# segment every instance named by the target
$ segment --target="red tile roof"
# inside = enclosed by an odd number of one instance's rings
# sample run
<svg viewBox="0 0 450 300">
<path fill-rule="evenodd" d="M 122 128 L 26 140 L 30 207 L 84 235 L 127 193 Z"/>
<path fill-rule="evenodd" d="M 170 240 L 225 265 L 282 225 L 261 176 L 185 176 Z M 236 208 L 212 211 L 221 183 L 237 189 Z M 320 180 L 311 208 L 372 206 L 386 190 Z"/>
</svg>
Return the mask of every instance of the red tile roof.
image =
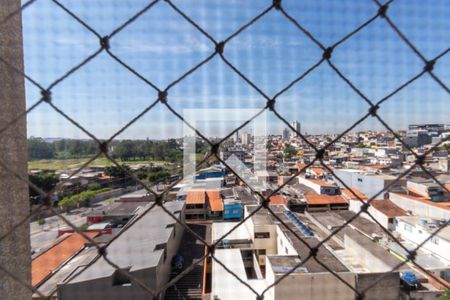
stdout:
<svg viewBox="0 0 450 300">
<path fill-rule="evenodd" d="M 287 205 L 287 200 L 284 196 L 280 195 L 274 195 L 269 198 L 271 206 L 272 205 L 278 205 L 282 204 Z"/>
<path fill-rule="evenodd" d="M 375 200 L 371 202 L 370 201 L 370 205 L 382 213 L 390 218 L 399 216 L 403 216 L 407 215 L 406 211 L 405 211 L 396 205 L 391 201 L 389 200 Z"/>
<path fill-rule="evenodd" d="M 353 200 L 359 200 L 358 198 L 354 196 L 350 189 L 341 189 L 342 194 L 346 199 Z M 360 198 L 365 201 L 369 200 L 368 199 L 368 197 L 363 193 L 357 189 L 355 188 L 351 188 L 352 191 Z"/>
<path fill-rule="evenodd" d="M 321 180 L 317 179 L 307 179 L 310 181 L 318 185 L 326 187 L 335 187 L 335 185 L 331 183 Z"/>
<path fill-rule="evenodd" d="M 299 171 L 305 168 L 306 166 L 306 164 L 302 163 L 296 163 L 296 166 Z"/>
<path fill-rule="evenodd" d="M 322 176 L 326 173 L 325 172 L 322 168 L 314 167 L 310 169 L 312 170 L 311 171 L 315 173 L 318 176 Z"/>
<path fill-rule="evenodd" d="M 84 246 L 87 241 L 83 236 L 77 233 L 72 233 L 55 245 L 37 257 L 32 262 L 32 286 L 35 287 L 43 283 L 52 272 L 58 268 L 77 253 L 84 248 Z M 84 232 L 88 237 L 92 238 L 98 235 L 98 232 Z"/>
<path fill-rule="evenodd" d="M 304 195 L 305 197 L 308 205 L 315 205 L 336 204 L 347 204 L 348 202 L 345 198 L 340 195 L 334 195 L 314 194 L 306 194 Z"/>
</svg>

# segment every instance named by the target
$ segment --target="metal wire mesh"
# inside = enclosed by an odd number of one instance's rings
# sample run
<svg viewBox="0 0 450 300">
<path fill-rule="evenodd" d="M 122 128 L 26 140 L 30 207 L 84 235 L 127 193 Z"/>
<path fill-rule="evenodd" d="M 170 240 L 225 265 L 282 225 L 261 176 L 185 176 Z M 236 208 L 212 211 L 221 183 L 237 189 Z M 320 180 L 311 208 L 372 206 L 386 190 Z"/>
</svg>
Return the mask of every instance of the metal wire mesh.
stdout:
<svg viewBox="0 0 450 300">
<path fill-rule="evenodd" d="M 417 167 L 431 178 L 447 192 L 446 186 L 424 167 L 425 157 L 437 149 L 450 138 L 443 139 L 424 153 L 419 155 L 408 146 L 402 139 L 378 114 L 379 109 L 385 102 L 423 76 L 429 76 L 449 95 L 449 88 L 432 70 L 449 51 L 450 47 L 437 56 L 429 58 L 425 57 L 399 29 L 389 15 L 389 8 L 394 4 L 394 0 L 382 4 L 377 0 L 373 1 L 378 7 L 371 18 L 331 45 L 324 45 L 285 9 L 281 0 L 275 0 L 265 9 L 222 41 L 218 41 L 170 0 L 156 0 L 149 3 L 128 20 L 113 30 L 110 34 L 103 36 L 71 10 L 57 0 L 51 0 L 61 9 L 90 32 L 97 38 L 99 45 L 91 54 L 46 87 L 39 84 L 39 78 L 31 78 L 4 59 L 0 57 L 0 61 L 25 78 L 41 92 L 41 97 L 23 113 L 17 116 L 0 130 L 0 136 L 12 125 L 40 106 L 48 106 L 82 131 L 98 144 L 98 153 L 80 167 L 67 179 L 59 183 L 49 192 L 43 191 L 10 168 L 7 162 L 0 161 L 0 166 L 29 185 L 32 189 L 41 195 L 41 202 L 38 208 L 33 210 L 25 219 L 21 220 L 0 238 L 0 243 L 18 227 L 28 222 L 35 215 L 44 210 L 49 210 L 98 249 L 97 259 L 101 257 L 110 265 L 148 292 L 149 296 L 156 299 L 204 259 L 210 257 L 255 294 L 256 299 L 262 299 L 268 290 L 279 283 L 309 260 L 315 260 L 354 292 L 356 298 L 363 299 L 365 294 L 379 281 L 390 273 L 380 277 L 362 291 L 358 291 L 317 257 L 318 249 L 359 216 L 365 214 L 380 226 L 387 235 L 408 253 L 408 259 L 398 264 L 392 272 L 407 263 L 411 263 L 421 270 L 440 282 L 439 278 L 418 264 L 415 259 L 418 250 L 430 239 L 448 225 L 448 221 L 437 229 L 431 236 L 421 243 L 412 251 L 407 249 L 388 229 L 384 228 L 368 210 L 375 198 L 382 194 Z M 259 115 L 259 113 L 231 132 L 218 142 L 211 141 L 191 124 L 186 121 L 173 107 L 170 100 L 170 91 L 175 86 L 208 63 L 216 56 L 267 102 L 260 112 L 269 111 L 299 136 L 308 145 L 316 152 L 315 158 L 269 195 L 265 196 L 248 185 L 252 192 L 259 197 L 260 205 L 245 218 L 239 222 L 225 235 L 210 244 L 165 207 L 164 198 L 168 191 L 183 179 L 174 183 L 161 193 L 156 192 L 129 170 L 123 169 L 133 179 L 155 197 L 154 202 L 141 217 L 158 206 L 186 230 L 205 245 L 207 250 L 204 256 L 156 291 L 127 271 L 121 268 L 108 258 L 108 246 L 112 241 L 103 246 L 88 236 L 51 205 L 51 195 L 55 192 L 61 190 L 65 182 L 77 174 L 102 154 L 117 167 L 123 168 L 108 152 L 108 144 L 159 103 L 165 106 L 174 116 L 196 132 L 210 147 L 209 153 L 196 167 L 202 166 L 209 158 L 214 157 L 229 169 L 238 178 L 247 184 L 218 154 L 219 146 L 230 137 Z M 108 54 L 112 59 L 155 91 L 155 101 L 108 139 L 101 140 L 62 110 L 52 100 L 52 90 L 62 82 L 77 72 L 102 52 Z M 114 49 L 110 44 L 111 39 L 120 39 L 123 30 L 157 5 L 167 5 L 186 21 L 186 26 L 191 26 L 212 43 L 210 55 L 165 87 L 157 86 L 114 53 Z M 322 51 L 322 56 L 302 74 L 271 97 L 227 59 L 226 50 L 227 44 L 256 23 L 261 22 L 270 11 L 275 11 L 298 28 L 298 33 L 304 35 Z M 247 220 L 264 208 L 310 250 L 309 255 L 273 283 L 260 294 L 235 274 L 213 254 L 218 244 Z M 277 215 L 269 205 L 269 198 L 280 191 L 300 174 L 316 162 L 320 163 L 333 177 L 349 190 L 362 204 L 361 210 L 314 247 L 310 246 Z M 415 158 L 415 164 L 403 173 L 369 200 L 365 201 L 339 178 L 324 161 L 324 152 L 349 132 L 368 118 L 376 118 Z M 327 65 L 369 106 L 365 115 L 323 147 L 319 148 L 304 135 L 296 130 L 277 110 L 277 102 L 281 96 L 295 85 L 301 85 L 301 81 L 323 64 Z M 423 70 L 378 100 L 370 99 L 346 76 L 332 60 L 333 54 L 339 50 L 340 46 L 377 19 L 383 19 L 411 50 L 423 64 Z M 0 266 L 1 270 L 43 298 L 47 298 L 28 283 L 24 282 L 10 271 Z M 31 5 L 38 5 L 38 1 L 32 0 L 23 4 L 21 8 L 1 21 L 0 26 Z M 122 230 L 115 238 L 117 238 L 133 226 L 133 223 Z M 94 263 L 94 260 L 84 268 Z M 139 218 L 132 221 L 137 222 Z"/>
</svg>

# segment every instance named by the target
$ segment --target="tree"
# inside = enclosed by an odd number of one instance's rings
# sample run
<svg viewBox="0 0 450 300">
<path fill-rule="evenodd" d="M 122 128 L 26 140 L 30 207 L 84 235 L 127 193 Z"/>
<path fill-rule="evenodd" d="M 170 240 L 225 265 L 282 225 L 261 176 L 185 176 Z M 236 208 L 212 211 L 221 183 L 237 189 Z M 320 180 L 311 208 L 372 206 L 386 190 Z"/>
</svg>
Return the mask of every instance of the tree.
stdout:
<svg viewBox="0 0 450 300">
<path fill-rule="evenodd" d="M 29 181 L 39 188 L 43 191 L 45 192 L 49 192 L 59 181 L 59 176 L 54 173 L 54 171 L 46 170 L 30 175 L 29 176 Z M 30 187 L 29 192 L 30 198 L 35 198 L 40 195 L 39 193 Z"/>
<path fill-rule="evenodd" d="M 291 157 L 297 154 L 297 150 L 295 149 L 296 148 L 290 145 L 288 145 L 284 148 L 283 152 L 284 156 L 288 159 L 289 159 L 293 158 Z"/>
<path fill-rule="evenodd" d="M 359 148 L 366 148 L 366 145 L 365 144 L 361 142 L 362 143 L 357 144 L 356 147 Z"/>
<path fill-rule="evenodd" d="M 154 182 L 162 180 L 167 178 L 171 175 L 169 171 L 156 171 L 158 172 L 153 172 L 148 175 L 148 181 L 150 182 Z"/>
<path fill-rule="evenodd" d="M 106 175 L 117 178 L 124 178 L 129 176 L 127 172 L 130 172 L 131 170 L 129 166 L 124 164 L 120 166 L 122 167 L 114 166 L 116 165 L 106 167 L 105 171 L 105 175 Z"/>
<path fill-rule="evenodd" d="M 44 159 L 51 159 L 55 158 L 55 151 L 50 143 L 45 142 L 42 138 L 31 138 L 27 140 L 28 150 L 28 154 L 29 160 Z"/>
</svg>

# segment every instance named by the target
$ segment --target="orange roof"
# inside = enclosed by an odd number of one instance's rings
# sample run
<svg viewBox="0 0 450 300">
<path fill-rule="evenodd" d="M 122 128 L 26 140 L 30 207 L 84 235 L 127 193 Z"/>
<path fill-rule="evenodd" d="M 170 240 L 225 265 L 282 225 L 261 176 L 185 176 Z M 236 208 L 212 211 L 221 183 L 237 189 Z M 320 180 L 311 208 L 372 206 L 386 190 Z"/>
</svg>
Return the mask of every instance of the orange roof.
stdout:
<svg viewBox="0 0 450 300">
<path fill-rule="evenodd" d="M 348 202 L 345 198 L 340 195 L 334 195 L 314 194 L 306 194 L 304 195 L 305 197 L 308 205 L 314 205 L 335 204 L 347 204 Z"/>
<path fill-rule="evenodd" d="M 325 174 L 325 172 L 322 168 L 314 167 L 310 169 L 312 170 L 310 171 L 314 172 L 317 176 L 321 176 Z"/>
<path fill-rule="evenodd" d="M 186 200 L 186 204 L 204 204 L 206 199 L 205 194 L 205 190 L 191 190 L 187 195 Z"/>
<path fill-rule="evenodd" d="M 81 235 L 77 233 L 72 233 L 58 243 L 37 257 L 32 262 L 32 286 L 36 287 L 44 282 L 49 275 L 78 252 L 84 248 L 84 244 L 88 241 Z M 92 238 L 98 235 L 98 232 L 84 232 L 88 237 Z"/>
<path fill-rule="evenodd" d="M 218 190 L 208 190 L 206 191 L 208 198 L 209 204 L 212 212 L 219 212 L 224 210 L 222 199 Z"/>
<path fill-rule="evenodd" d="M 409 187 L 408 190 L 408 192 L 413 194 L 413 196 L 420 197 L 428 200 L 432 199 L 427 195 L 429 194 L 425 194 L 420 191 L 417 190 L 413 188 Z"/>
<path fill-rule="evenodd" d="M 448 183 L 444 185 L 448 192 L 450 192 L 450 183 Z"/>
<path fill-rule="evenodd" d="M 369 200 L 368 199 L 368 197 L 363 193 L 357 189 L 355 188 L 351 188 L 351 191 L 350 190 L 350 189 L 343 189 L 341 190 L 344 197 L 351 200 L 359 200 L 358 198 L 354 196 L 353 193 L 356 194 L 358 197 L 365 201 Z M 350 192 L 353 191 L 353 192 L 354 193 Z"/>
<path fill-rule="evenodd" d="M 425 199 L 427 198 L 413 196 L 411 195 L 396 193 L 392 192 L 392 194 L 393 194 L 403 197 L 413 200 L 429 205 L 444 209 L 449 210 L 450 210 L 450 202 L 434 202 L 430 200 Z"/>
<path fill-rule="evenodd" d="M 370 203 L 370 205 L 390 218 L 398 216 L 403 216 L 407 215 L 405 211 L 393 203 L 392 201 L 388 200 L 375 200 Z"/>
<path fill-rule="evenodd" d="M 287 201 L 286 198 L 281 195 L 274 195 L 269 198 L 270 204 L 274 205 L 278 205 L 282 204 L 287 205 Z"/>
<path fill-rule="evenodd" d="M 314 183 L 321 186 L 330 187 L 335 187 L 335 185 L 331 183 L 321 180 L 317 179 L 307 179 Z"/>
<path fill-rule="evenodd" d="M 302 163 L 296 163 L 296 166 L 298 170 L 301 170 L 306 167 L 306 164 Z"/>
</svg>

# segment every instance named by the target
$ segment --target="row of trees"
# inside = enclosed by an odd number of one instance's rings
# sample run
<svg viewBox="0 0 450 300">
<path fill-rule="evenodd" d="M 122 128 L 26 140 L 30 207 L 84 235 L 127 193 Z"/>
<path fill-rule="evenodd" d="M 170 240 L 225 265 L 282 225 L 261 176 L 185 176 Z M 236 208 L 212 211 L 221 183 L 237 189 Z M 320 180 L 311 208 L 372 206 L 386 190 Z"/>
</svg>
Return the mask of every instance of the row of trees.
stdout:
<svg viewBox="0 0 450 300">
<path fill-rule="evenodd" d="M 182 150 L 179 144 L 175 139 L 171 139 L 162 141 L 150 140 L 131 140 L 113 141 L 110 145 L 110 151 L 113 157 L 123 161 L 144 160 L 164 161 L 175 162 L 181 162 L 183 158 Z M 28 138 L 28 145 L 29 160 L 48 159 L 80 158 L 95 155 L 99 151 L 97 143 L 91 140 L 84 140 L 64 139 L 52 141 L 47 141 L 41 138 Z"/>
<path fill-rule="evenodd" d="M 103 189 L 94 190 L 90 190 L 84 191 L 78 194 L 68 197 L 66 197 L 59 201 L 58 205 L 63 209 L 67 211 L 71 209 L 76 208 L 82 206 L 88 206 L 91 200 L 92 199 L 97 195 L 104 192 L 111 190 L 111 188 L 101 188 Z"/>
<path fill-rule="evenodd" d="M 176 162 L 181 162 L 183 158 L 183 151 L 175 139 L 170 139 L 166 141 L 138 140 L 124 140 L 119 142 L 112 146 L 112 157 L 121 159 L 122 161 L 143 160 L 163 161 Z"/>
</svg>

